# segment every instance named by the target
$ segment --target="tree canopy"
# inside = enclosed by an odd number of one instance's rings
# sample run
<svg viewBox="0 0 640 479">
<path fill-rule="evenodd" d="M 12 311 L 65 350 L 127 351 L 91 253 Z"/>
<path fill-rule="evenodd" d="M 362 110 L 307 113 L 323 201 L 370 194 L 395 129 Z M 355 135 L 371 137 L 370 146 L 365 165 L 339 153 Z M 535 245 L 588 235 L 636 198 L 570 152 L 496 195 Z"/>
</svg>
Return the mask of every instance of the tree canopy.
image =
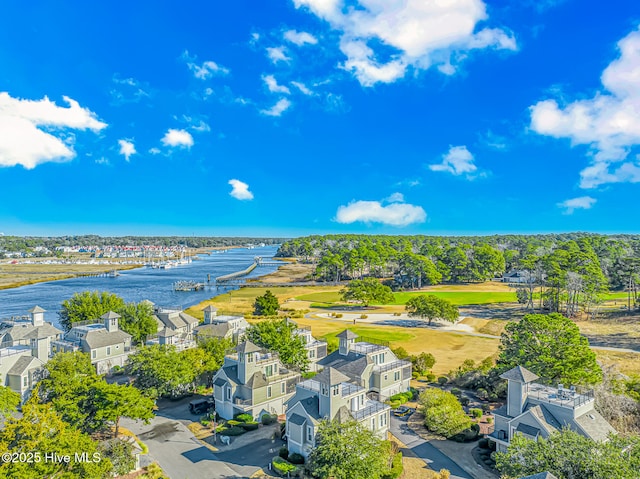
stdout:
<svg viewBox="0 0 640 479">
<path fill-rule="evenodd" d="M 427 388 L 419 397 L 420 410 L 425 415 L 425 426 L 431 431 L 446 437 L 450 437 L 460 433 L 471 426 L 472 422 L 466 414 L 457 398 L 450 392 L 435 388 Z"/>
<path fill-rule="evenodd" d="M 506 370 L 519 365 L 528 369 L 540 377 L 543 381 L 553 384 L 561 383 L 567 385 L 586 385 L 599 383 L 602 379 L 602 371 L 596 360 L 596 354 L 590 349 L 588 339 L 582 336 L 576 324 L 567 318 L 557 313 L 547 315 L 539 314 L 525 315 L 521 321 L 508 323 L 501 337 L 500 352 L 496 366 L 501 370 Z"/>
<path fill-rule="evenodd" d="M 380 439 L 371 431 L 354 421 L 340 424 L 336 421 L 323 420 L 319 424 L 316 436 L 316 445 L 309 458 L 309 466 L 315 476 L 323 479 L 327 478 L 340 479 L 378 479 L 389 470 L 390 444 Z"/>
<path fill-rule="evenodd" d="M 126 304 L 119 309 L 114 311 L 120 314 L 119 328 L 131 335 L 134 343 L 139 344 L 144 344 L 148 336 L 156 333 L 158 329 L 156 321 L 153 317 L 153 308 L 151 303 L 147 301 L 143 301 L 139 303 L 130 302 Z"/>
<path fill-rule="evenodd" d="M 375 278 L 366 278 L 359 280 L 351 280 L 344 289 L 340 292 L 344 301 L 357 301 L 366 306 L 373 302 L 380 303 L 388 303 L 393 301 L 394 297 L 391 288 L 382 284 Z"/>
<path fill-rule="evenodd" d="M 409 299 L 406 304 L 405 308 L 410 317 L 418 317 L 422 319 L 428 319 L 429 326 L 433 319 L 439 318 L 451 322 L 455 322 L 459 316 L 458 308 L 449 301 L 445 299 L 432 295 L 417 295 Z"/>
<path fill-rule="evenodd" d="M 17 410 L 17 408 L 21 401 L 21 398 L 19 394 L 13 391 L 8 387 L 4 386 L 0 386 L 0 416 L 3 416 L 11 414 Z"/>
<path fill-rule="evenodd" d="M 272 316 L 277 315 L 280 306 L 277 299 L 270 290 L 266 290 L 265 294 L 261 296 L 256 297 L 254 304 L 254 314 L 260 316 Z"/>
<path fill-rule="evenodd" d="M 613 435 L 607 442 L 596 442 L 568 429 L 552 433 L 547 439 L 532 440 L 516 434 L 512 439 L 506 452 L 496 454 L 496 466 L 506 479 L 518 478 L 546 471 L 550 472 L 560 479 L 637 479 L 640 468 L 640 438 L 636 436 L 625 437 Z"/>
<path fill-rule="evenodd" d="M 309 364 L 309 360 L 305 346 L 305 342 L 303 337 L 295 333 L 297 326 L 293 323 L 283 318 L 283 320 L 269 320 L 261 321 L 253 325 L 246 330 L 245 335 L 248 340 L 262 347 L 278 352 L 281 361 L 285 365 L 298 368 L 303 371 L 307 371 Z"/>
</svg>

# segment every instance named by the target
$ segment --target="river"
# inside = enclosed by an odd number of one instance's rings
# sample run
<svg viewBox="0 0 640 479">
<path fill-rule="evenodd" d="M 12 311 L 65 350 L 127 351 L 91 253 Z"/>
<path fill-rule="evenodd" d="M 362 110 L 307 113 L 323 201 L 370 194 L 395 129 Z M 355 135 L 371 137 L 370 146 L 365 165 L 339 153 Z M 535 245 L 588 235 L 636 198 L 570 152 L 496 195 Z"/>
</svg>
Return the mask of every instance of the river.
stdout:
<svg viewBox="0 0 640 479">
<path fill-rule="evenodd" d="M 137 302 L 147 299 L 160 306 L 185 308 L 235 288 L 219 288 L 206 286 L 204 290 L 189 292 L 173 292 L 173 282 L 181 280 L 188 280 L 206 283 L 207 275 L 211 276 L 212 282 L 215 277 L 245 269 L 252 263 L 255 256 L 260 256 L 265 259 L 271 259 L 277 251 L 277 246 L 267 246 L 250 249 L 244 248 L 229 249 L 224 252 L 211 251 L 211 255 L 199 255 L 199 259 L 187 264 L 168 269 L 156 269 L 145 267 L 120 272 L 119 277 L 83 277 L 39 283 L 0 291 L 0 319 L 24 314 L 36 304 L 46 310 L 45 319 L 59 326 L 57 313 L 63 300 L 70 298 L 77 292 L 88 291 L 107 291 L 119 295 L 127 302 Z M 262 266 L 253 270 L 246 278 L 255 278 L 275 271 L 277 266 Z"/>
</svg>

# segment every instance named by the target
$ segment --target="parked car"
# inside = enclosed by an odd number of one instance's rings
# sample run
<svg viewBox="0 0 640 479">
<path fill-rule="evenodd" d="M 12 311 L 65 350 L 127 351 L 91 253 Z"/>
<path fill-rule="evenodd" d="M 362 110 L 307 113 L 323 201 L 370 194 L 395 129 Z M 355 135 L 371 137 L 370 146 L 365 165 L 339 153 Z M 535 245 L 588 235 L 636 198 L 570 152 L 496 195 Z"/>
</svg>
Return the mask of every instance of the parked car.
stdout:
<svg viewBox="0 0 640 479">
<path fill-rule="evenodd" d="M 189 409 L 192 414 L 202 414 L 211 410 L 215 407 L 215 401 L 211 398 L 206 398 L 202 399 L 192 400 L 189 404 Z"/>
<path fill-rule="evenodd" d="M 398 417 L 403 417 L 411 413 L 412 409 L 408 407 L 404 406 L 399 406 L 399 407 L 393 410 L 394 415 Z"/>
</svg>

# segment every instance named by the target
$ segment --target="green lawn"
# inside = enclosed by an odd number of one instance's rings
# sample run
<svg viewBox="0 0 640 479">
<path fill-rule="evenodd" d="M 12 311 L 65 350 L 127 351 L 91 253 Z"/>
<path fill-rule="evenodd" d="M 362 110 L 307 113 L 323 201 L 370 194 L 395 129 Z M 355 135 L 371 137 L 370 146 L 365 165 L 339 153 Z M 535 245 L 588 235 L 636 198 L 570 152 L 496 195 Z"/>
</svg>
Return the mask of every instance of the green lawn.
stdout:
<svg viewBox="0 0 640 479">
<path fill-rule="evenodd" d="M 431 294 L 438 297 L 447 299 L 456 305 L 464 305 L 515 302 L 516 296 L 515 292 L 446 292 L 434 291 L 432 292 L 400 292 L 394 293 L 394 301 L 389 305 L 404 305 L 411 297 L 422 294 Z M 298 296 L 296 299 L 304 301 L 310 301 L 318 303 L 340 303 L 342 299 L 339 292 L 320 292 Z"/>
<path fill-rule="evenodd" d="M 380 340 L 390 342 L 407 341 L 413 339 L 415 335 L 407 332 L 397 331 L 390 331 L 386 328 L 383 329 L 375 327 L 357 326 L 351 326 L 350 324 L 346 324 L 344 329 L 348 329 L 353 332 L 362 337 L 375 340 Z M 336 336 L 342 331 L 340 330 L 332 333 L 325 334 L 322 338 L 328 341 L 335 340 Z"/>
</svg>

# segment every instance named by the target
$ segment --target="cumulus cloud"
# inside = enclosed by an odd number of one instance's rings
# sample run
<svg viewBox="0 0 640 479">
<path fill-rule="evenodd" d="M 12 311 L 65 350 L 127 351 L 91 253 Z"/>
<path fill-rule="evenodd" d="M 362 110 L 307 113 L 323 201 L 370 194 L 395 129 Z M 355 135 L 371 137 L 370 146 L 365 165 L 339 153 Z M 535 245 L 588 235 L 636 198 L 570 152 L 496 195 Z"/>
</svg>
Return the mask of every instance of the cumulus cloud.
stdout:
<svg viewBox="0 0 640 479">
<path fill-rule="evenodd" d="M 305 32 L 299 32 L 295 30 L 289 30 L 284 32 L 284 39 L 298 46 L 302 46 L 306 44 L 313 45 L 318 43 L 317 38 L 309 33 Z"/>
<path fill-rule="evenodd" d="M 428 165 L 429 169 L 438 172 L 447 172 L 453 175 L 458 176 L 465 174 L 469 180 L 470 179 L 474 178 L 474 174 L 478 168 L 474 163 L 475 159 L 474 157 L 465 146 L 451 146 L 448 152 L 443 155 L 441 163 Z"/>
<path fill-rule="evenodd" d="M 314 95 L 314 92 L 310 89 L 304 84 L 300 82 L 294 81 L 292 81 L 291 84 L 293 86 L 305 95 L 310 96 Z"/>
<path fill-rule="evenodd" d="M 287 110 L 291 107 L 291 103 L 287 98 L 280 99 L 275 105 L 268 109 L 259 110 L 261 114 L 269 116 L 274 116 L 279 117 Z"/>
<path fill-rule="evenodd" d="M 390 203 L 400 203 L 404 202 L 404 197 L 403 193 L 395 192 L 384 200 Z"/>
<path fill-rule="evenodd" d="M 126 161 L 128 161 L 132 155 L 137 153 L 133 142 L 125 139 L 117 140 L 120 147 L 119 153 L 125 157 Z"/>
<path fill-rule="evenodd" d="M 345 8 L 343 0 L 292 0 L 296 8 L 305 8 L 326 21 L 341 35 L 340 48 L 347 60 L 341 66 L 351 72 L 363 86 L 371 86 L 377 83 L 391 83 L 405 76 L 408 68 L 423 69 L 435 66 L 448 75 L 455 73 L 456 63 L 468 56 L 467 52 L 478 49 L 517 50 L 516 41 L 511 33 L 499 28 L 476 28 L 480 22 L 485 23 L 488 19 L 485 3 L 481 0 L 455 0 L 444 2 L 426 2 L 422 0 L 355 0 L 350 8 Z M 377 41 L 393 51 L 383 60 L 381 51 L 376 52 L 372 47 Z"/>
<path fill-rule="evenodd" d="M 354 201 L 346 205 L 339 206 L 335 218 L 338 223 L 349 224 L 356 222 L 373 223 L 381 223 L 386 225 L 397 226 L 401 227 L 416 223 L 423 223 L 426 219 L 426 213 L 422 207 L 402 202 L 393 202 L 384 206 L 380 201 L 364 201 Z"/>
<path fill-rule="evenodd" d="M 619 57 L 609 64 L 600 77 L 604 89 L 596 93 L 594 97 L 563 104 L 554 99 L 543 100 L 530 107 L 532 130 L 542 135 L 569 139 L 572 145 L 588 145 L 591 151 L 591 164 L 581 172 L 580 188 L 594 188 L 603 184 L 623 182 L 640 182 L 640 162 L 627 159 L 631 149 L 640 145 L 640 118 L 637 113 L 640 109 L 640 28 L 633 31 L 618 42 Z"/>
<path fill-rule="evenodd" d="M 270 47 L 266 48 L 267 55 L 271 61 L 275 64 L 281 61 L 286 63 L 292 60 L 287 56 L 285 52 L 286 50 L 284 46 L 278 47 Z"/>
<path fill-rule="evenodd" d="M 252 200 L 254 197 L 253 193 L 249 191 L 249 185 L 239 180 L 235 179 L 228 180 L 228 184 L 232 186 L 232 190 L 229 195 L 239 200 Z"/>
<path fill-rule="evenodd" d="M 188 66 L 189 70 L 193 73 L 194 77 L 203 80 L 205 80 L 215 75 L 225 75 L 229 73 L 229 69 L 217 64 L 216 62 L 209 60 L 200 64 L 196 63 L 197 57 L 189 55 L 189 51 L 185 50 L 182 55 L 182 58 Z"/>
<path fill-rule="evenodd" d="M 161 141 L 165 146 L 176 147 L 183 147 L 190 148 L 194 143 L 193 137 L 188 131 L 184 130 L 172 129 L 168 129 Z"/>
<path fill-rule="evenodd" d="M 46 97 L 40 100 L 32 100 L 13 98 L 6 92 L 0 92 L 0 162 L 0 167 L 21 165 L 29 170 L 44 162 L 62 162 L 71 160 L 76 155 L 73 149 L 73 136 L 69 134 L 69 130 L 90 130 L 97 133 L 108 125 L 98 120 L 95 113 L 80 106 L 78 102 L 66 96 L 62 98 L 69 107 L 60 107 Z"/>
<path fill-rule="evenodd" d="M 262 78 L 270 92 L 279 93 L 290 94 L 289 88 L 283 85 L 278 85 L 277 81 L 273 75 L 263 75 Z"/>
<path fill-rule="evenodd" d="M 578 198 L 569 199 L 557 204 L 558 207 L 564 209 L 563 213 L 568 215 L 573 214 L 576 209 L 589 209 L 598 201 L 591 197 L 587 196 L 577 197 Z"/>
</svg>

